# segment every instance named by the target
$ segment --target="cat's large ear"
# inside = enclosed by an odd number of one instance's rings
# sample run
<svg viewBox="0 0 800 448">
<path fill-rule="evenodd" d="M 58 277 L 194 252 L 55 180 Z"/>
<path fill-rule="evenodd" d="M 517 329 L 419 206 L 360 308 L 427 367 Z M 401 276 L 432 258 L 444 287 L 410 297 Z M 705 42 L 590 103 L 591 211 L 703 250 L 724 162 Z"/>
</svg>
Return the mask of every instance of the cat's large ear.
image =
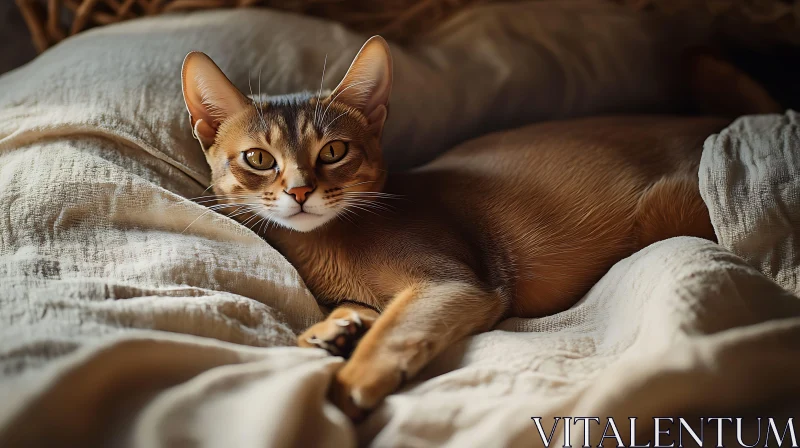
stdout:
<svg viewBox="0 0 800 448">
<path fill-rule="evenodd" d="M 205 54 L 201 52 L 191 52 L 186 57 L 183 63 L 181 76 L 183 96 L 189 113 L 195 137 L 199 140 L 205 150 L 213 144 L 218 127 L 224 120 L 245 108 L 249 103 L 248 99 L 234 86 L 214 62 Z"/>
<path fill-rule="evenodd" d="M 391 54 L 387 42 L 380 36 L 373 36 L 364 44 L 352 63 L 344 78 L 331 94 L 331 98 L 360 110 L 368 119 L 370 126 L 379 137 L 388 113 L 388 103 L 391 92 L 393 71 Z"/>
</svg>

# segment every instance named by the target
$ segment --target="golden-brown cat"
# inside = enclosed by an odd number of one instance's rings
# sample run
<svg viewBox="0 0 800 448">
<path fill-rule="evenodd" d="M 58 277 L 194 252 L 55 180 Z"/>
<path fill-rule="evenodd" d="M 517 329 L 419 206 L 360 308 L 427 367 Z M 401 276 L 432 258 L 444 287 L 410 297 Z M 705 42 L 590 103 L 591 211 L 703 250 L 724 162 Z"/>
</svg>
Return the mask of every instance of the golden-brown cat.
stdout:
<svg viewBox="0 0 800 448">
<path fill-rule="evenodd" d="M 539 124 L 474 140 L 413 171 L 388 175 L 382 168 L 380 141 L 392 85 L 392 64 L 387 44 L 377 36 L 365 44 L 339 86 L 332 92 L 253 100 L 239 92 L 209 58 L 200 52 L 187 55 L 182 74 L 184 95 L 196 137 L 200 140 L 212 169 L 214 189 L 222 208 L 259 232 L 295 266 L 320 303 L 335 308 L 326 320 L 313 326 L 298 338 L 301 346 L 319 347 L 349 358 L 332 385 L 332 399 L 353 418 L 377 404 L 454 341 L 491 328 L 506 316 L 534 317 L 559 312 L 573 305 L 614 263 L 653 242 L 682 234 L 714 239 L 708 213 L 699 195 L 697 171 L 703 140 L 726 125 L 727 120 L 710 118 L 635 117 L 596 118 Z"/>
</svg>

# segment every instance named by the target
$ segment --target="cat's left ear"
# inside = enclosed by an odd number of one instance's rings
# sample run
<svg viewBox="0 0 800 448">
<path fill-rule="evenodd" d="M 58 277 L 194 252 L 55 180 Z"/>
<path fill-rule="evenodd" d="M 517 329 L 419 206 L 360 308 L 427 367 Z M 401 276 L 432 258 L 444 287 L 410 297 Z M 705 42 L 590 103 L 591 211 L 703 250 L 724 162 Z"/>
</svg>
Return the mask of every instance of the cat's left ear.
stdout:
<svg viewBox="0 0 800 448">
<path fill-rule="evenodd" d="M 373 36 L 364 44 L 352 63 L 344 78 L 331 94 L 331 98 L 355 108 L 362 112 L 367 117 L 371 129 L 380 138 L 388 112 L 388 104 L 391 91 L 393 70 L 391 53 L 387 42 L 380 36 Z"/>
</svg>

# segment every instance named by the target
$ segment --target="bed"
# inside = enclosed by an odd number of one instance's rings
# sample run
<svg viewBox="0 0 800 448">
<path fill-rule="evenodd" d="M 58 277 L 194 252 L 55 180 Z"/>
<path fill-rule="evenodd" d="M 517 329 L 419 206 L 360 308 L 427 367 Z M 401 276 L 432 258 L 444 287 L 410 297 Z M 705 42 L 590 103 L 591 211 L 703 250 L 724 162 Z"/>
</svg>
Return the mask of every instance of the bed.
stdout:
<svg viewBox="0 0 800 448">
<path fill-rule="evenodd" d="M 652 416 L 797 416 L 800 387 L 800 241 L 800 116 L 796 113 L 743 117 L 706 141 L 700 170 L 701 192 L 710 210 L 719 243 L 685 237 L 659 242 L 617 263 L 579 303 L 566 312 L 539 319 L 507 319 L 490 332 L 457 343 L 357 426 L 324 399 L 332 375 L 343 361 L 320 350 L 294 348 L 295 334 L 324 316 L 297 273 L 279 253 L 245 227 L 190 200 L 206 193 L 210 173 L 188 127 L 178 74 L 183 56 L 192 49 L 208 52 L 239 87 L 282 93 L 316 87 L 327 54 L 326 83 L 336 84 L 364 39 L 337 24 L 266 10 L 238 10 L 160 16 L 92 30 L 60 43 L 26 66 L 0 77 L 0 442 L 0 446 L 516 446 L 542 445 L 533 417 L 542 417 L 545 428 L 562 416 L 640 417 L 636 432 L 653 435 Z M 674 69 L 681 47 L 703 41 L 703 30 L 678 32 L 613 5 L 575 1 L 488 6 L 464 11 L 407 47 L 393 46 L 396 84 L 383 144 L 391 170 L 414 166 L 469 138 L 537 121 L 597 114 L 677 111 L 684 107 Z M 585 435 L 577 425 L 570 436 L 575 446 Z M 595 446 L 602 432 L 586 434 Z"/>
</svg>

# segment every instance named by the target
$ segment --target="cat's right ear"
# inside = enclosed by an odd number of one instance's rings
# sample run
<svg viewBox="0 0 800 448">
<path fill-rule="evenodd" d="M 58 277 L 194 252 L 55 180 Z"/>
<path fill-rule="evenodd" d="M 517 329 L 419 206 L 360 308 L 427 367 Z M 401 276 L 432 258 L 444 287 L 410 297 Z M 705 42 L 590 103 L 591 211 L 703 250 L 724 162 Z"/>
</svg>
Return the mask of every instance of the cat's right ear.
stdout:
<svg viewBox="0 0 800 448">
<path fill-rule="evenodd" d="M 228 118 L 246 108 L 249 103 L 248 99 L 234 86 L 214 62 L 205 54 L 201 52 L 190 52 L 184 60 L 181 73 L 183 94 L 186 106 L 189 113 L 194 136 L 199 140 L 204 149 L 208 149 L 214 142 L 219 125 Z"/>
</svg>

